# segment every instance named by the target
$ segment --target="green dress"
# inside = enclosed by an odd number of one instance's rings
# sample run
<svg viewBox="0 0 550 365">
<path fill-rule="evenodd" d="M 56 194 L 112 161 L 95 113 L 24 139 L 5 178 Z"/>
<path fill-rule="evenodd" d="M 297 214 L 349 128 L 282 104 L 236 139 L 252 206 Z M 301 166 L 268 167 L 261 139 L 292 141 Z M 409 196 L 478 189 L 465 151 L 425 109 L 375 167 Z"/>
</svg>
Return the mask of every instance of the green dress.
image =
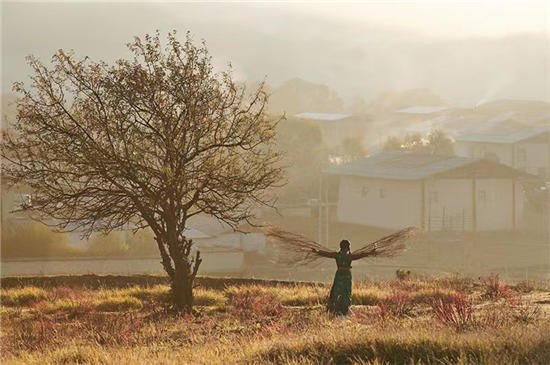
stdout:
<svg viewBox="0 0 550 365">
<path fill-rule="evenodd" d="M 351 264 L 352 260 L 350 251 L 346 252 L 341 251 L 336 254 L 336 261 L 338 268 L 335 275 L 327 307 L 329 311 L 335 314 L 344 315 L 348 314 L 350 303 L 351 305 L 352 285 Z"/>
</svg>

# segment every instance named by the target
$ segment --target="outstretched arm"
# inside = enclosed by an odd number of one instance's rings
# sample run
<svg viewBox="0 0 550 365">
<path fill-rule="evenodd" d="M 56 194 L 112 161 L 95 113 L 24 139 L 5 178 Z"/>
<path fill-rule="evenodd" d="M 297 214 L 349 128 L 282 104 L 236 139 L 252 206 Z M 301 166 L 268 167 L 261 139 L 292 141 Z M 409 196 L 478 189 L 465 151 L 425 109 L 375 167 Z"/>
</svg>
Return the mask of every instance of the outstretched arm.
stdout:
<svg viewBox="0 0 550 365">
<path fill-rule="evenodd" d="M 336 252 L 320 250 L 318 249 L 312 249 L 312 253 L 313 252 L 321 256 L 329 258 L 336 258 Z"/>
</svg>

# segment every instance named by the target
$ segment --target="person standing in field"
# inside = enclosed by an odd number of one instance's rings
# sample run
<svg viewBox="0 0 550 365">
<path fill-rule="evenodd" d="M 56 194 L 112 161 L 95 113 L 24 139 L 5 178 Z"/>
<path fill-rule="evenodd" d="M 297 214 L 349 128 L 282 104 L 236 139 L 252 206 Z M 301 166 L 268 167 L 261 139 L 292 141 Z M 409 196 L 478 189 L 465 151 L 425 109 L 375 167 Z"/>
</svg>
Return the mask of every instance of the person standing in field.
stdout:
<svg viewBox="0 0 550 365">
<path fill-rule="evenodd" d="M 334 314 L 346 316 L 348 314 L 352 296 L 352 285 L 351 262 L 355 259 L 359 259 L 365 256 L 351 254 L 351 245 L 349 240 L 343 239 L 340 243 L 340 252 L 333 252 L 316 249 L 311 250 L 322 256 L 330 258 L 335 258 L 337 266 L 337 270 L 334 279 L 327 305 L 328 311 Z M 368 253 L 373 255 L 376 247 Z"/>
<path fill-rule="evenodd" d="M 350 241 L 344 238 L 340 243 L 340 251 L 336 252 L 309 239 L 305 236 L 283 230 L 277 227 L 271 226 L 266 228 L 266 236 L 272 240 L 275 248 L 274 262 L 289 265 L 309 265 L 323 258 L 332 258 L 336 260 L 337 268 L 327 305 L 328 312 L 338 315 L 347 315 L 351 304 L 352 288 L 351 264 L 352 260 L 387 258 L 395 257 L 402 253 L 407 247 L 405 243 L 414 237 L 417 227 L 408 227 L 368 244 L 352 252 Z"/>
</svg>

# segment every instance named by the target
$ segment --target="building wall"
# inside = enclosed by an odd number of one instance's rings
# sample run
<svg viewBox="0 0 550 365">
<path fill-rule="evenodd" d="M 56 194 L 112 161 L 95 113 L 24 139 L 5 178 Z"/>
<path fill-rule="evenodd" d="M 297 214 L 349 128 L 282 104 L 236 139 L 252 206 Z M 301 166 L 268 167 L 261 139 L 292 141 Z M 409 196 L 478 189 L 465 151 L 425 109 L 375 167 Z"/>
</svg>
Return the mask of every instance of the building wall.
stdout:
<svg viewBox="0 0 550 365">
<path fill-rule="evenodd" d="M 370 179 L 348 176 L 342 176 L 340 183 L 339 200 L 337 211 L 337 219 L 341 222 L 373 226 L 391 229 L 399 229 L 409 226 L 418 226 L 420 222 L 421 195 L 418 181 Z"/>
<path fill-rule="evenodd" d="M 479 179 L 475 181 L 475 187 L 472 179 L 428 179 L 424 181 L 371 179 L 358 177 L 341 176 L 337 217 L 339 222 L 393 229 L 398 229 L 414 225 L 433 232 L 444 231 L 460 232 L 467 231 L 492 231 L 519 228 L 523 215 L 523 187 L 519 182 L 513 183 L 512 179 Z M 422 184 L 424 184 L 424 205 L 422 205 Z M 474 214 L 474 200 L 477 208 Z M 424 211 L 424 221 L 422 221 L 422 211 Z M 515 208 L 513 203 L 515 189 Z"/>
<path fill-rule="evenodd" d="M 491 153 L 496 155 L 500 163 L 517 168 L 528 173 L 539 176 L 546 180 L 550 180 L 550 142 L 526 142 L 513 144 L 507 143 L 495 143 L 479 142 L 457 141 L 455 149 L 458 156 L 473 157 L 483 158 Z"/>
<path fill-rule="evenodd" d="M 523 195 L 523 187 L 519 182 L 514 183 L 512 179 L 480 179 L 476 181 L 477 197 L 476 206 L 477 204 L 477 229 L 481 231 L 488 231 L 513 229 L 520 224 L 523 213 L 524 196 Z"/>
<path fill-rule="evenodd" d="M 446 180 L 428 179 L 425 183 L 425 222 L 424 226 L 426 231 L 439 231 L 443 230 L 456 231 L 469 231 L 473 229 L 472 179 L 458 179 Z"/>
<path fill-rule="evenodd" d="M 514 145 L 515 161 L 515 167 L 523 170 L 531 174 L 536 175 L 546 180 L 550 180 L 550 143 L 519 143 Z"/>
</svg>

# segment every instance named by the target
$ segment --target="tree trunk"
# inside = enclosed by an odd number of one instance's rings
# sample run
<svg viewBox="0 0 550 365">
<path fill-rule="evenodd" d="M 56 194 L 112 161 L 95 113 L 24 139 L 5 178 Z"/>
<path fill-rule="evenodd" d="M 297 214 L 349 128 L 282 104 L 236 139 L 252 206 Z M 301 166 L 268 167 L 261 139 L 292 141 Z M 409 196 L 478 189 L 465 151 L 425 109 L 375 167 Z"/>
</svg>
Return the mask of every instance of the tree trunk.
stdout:
<svg viewBox="0 0 550 365">
<path fill-rule="evenodd" d="M 200 252 L 196 251 L 195 257 L 191 259 L 191 249 L 193 244 L 192 240 L 188 240 L 184 237 L 179 238 L 175 234 L 167 236 L 158 235 L 156 238 L 161 255 L 163 267 L 170 277 L 172 297 L 176 310 L 188 313 L 192 313 L 194 299 L 193 292 L 194 281 L 200 265 L 202 261 L 200 257 Z"/>
<path fill-rule="evenodd" d="M 175 265 L 174 277 L 171 284 L 172 292 L 176 308 L 180 311 L 187 313 L 192 313 L 194 299 L 193 292 L 193 287 L 194 277 L 191 271 L 191 266 L 189 262 L 187 262 L 187 258 L 181 258 Z"/>
</svg>

